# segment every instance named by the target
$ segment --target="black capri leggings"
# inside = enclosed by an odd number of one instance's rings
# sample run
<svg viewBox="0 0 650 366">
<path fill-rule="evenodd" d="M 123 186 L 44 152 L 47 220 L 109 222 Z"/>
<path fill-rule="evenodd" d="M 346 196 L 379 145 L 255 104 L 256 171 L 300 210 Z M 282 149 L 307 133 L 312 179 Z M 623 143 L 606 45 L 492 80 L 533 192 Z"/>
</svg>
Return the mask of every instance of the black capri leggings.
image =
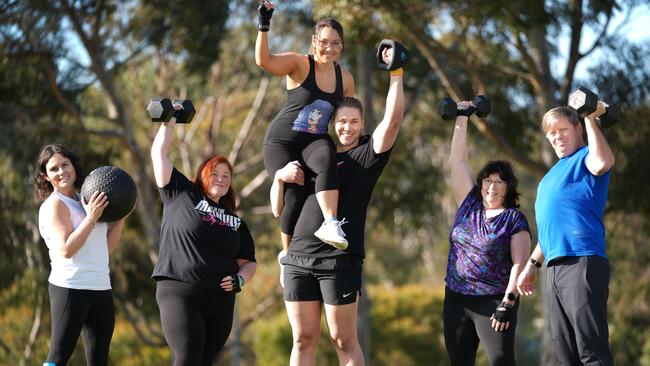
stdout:
<svg viewBox="0 0 650 366">
<path fill-rule="evenodd" d="M 483 343 L 491 366 L 515 365 L 514 347 L 519 299 L 516 300 L 512 317 L 509 328 L 505 331 L 497 332 L 491 327 L 491 316 L 504 297 L 503 294 L 497 295 L 477 296 L 460 294 L 446 288 L 443 309 L 443 317 L 445 345 L 449 356 L 451 366 L 474 365 L 479 342 Z"/>
<path fill-rule="evenodd" d="M 226 294 L 217 290 L 210 290 L 197 285 L 173 280 L 157 280 L 156 299 L 159 307 L 162 326 L 165 338 L 174 355 L 173 366 L 193 366 L 197 365 L 210 366 L 217 355 L 229 337 L 232 325 L 235 300 L 235 294 Z"/>
<path fill-rule="evenodd" d="M 51 316 L 51 333 L 50 348 L 46 361 L 62 366 L 67 364 L 73 352 L 80 334 L 82 335 L 87 365 L 96 366 L 108 365 L 109 348 L 115 323 L 115 312 L 111 290 L 84 290 L 64 288 L 49 284 L 49 289 Z"/>
<path fill-rule="evenodd" d="M 316 176 L 315 191 L 335 190 L 339 188 L 338 174 L 336 164 L 336 149 L 329 135 L 310 141 L 313 137 L 306 134 L 301 134 L 306 136 L 303 144 L 290 145 L 281 143 L 267 144 L 263 145 L 263 152 L 264 164 L 269 175 L 273 179 L 276 172 L 290 162 L 296 160 L 303 162 Z M 304 186 L 300 186 L 296 184 L 284 184 L 284 207 L 280 217 L 280 226 L 282 233 L 292 235 L 301 210 L 307 196 L 307 192 Z"/>
</svg>

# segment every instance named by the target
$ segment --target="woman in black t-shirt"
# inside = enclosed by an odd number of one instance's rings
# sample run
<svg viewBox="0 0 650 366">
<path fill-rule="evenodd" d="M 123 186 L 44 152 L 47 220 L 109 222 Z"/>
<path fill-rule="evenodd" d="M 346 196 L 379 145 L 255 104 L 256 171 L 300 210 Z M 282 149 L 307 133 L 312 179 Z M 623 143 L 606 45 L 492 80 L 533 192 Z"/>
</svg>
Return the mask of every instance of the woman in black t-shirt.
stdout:
<svg viewBox="0 0 650 366">
<path fill-rule="evenodd" d="M 159 258 L 152 276 L 157 281 L 156 298 L 160 310 L 161 322 L 165 337 L 174 355 L 174 365 L 210 365 L 226 341 L 231 331 L 236 293 L 254 276 L 256 268 L 254 242 L 244 221 L 235 215 L 236 193 L 231 183 L 233 168 L 225 157 L 216 155 L 206 159 L 198 168 L 195 179 L 191 181 L 175 169 L 168 157 L 175 119 L 162 124 L 152 144 L 151 153 L 155 179 L 161 195 L 163 206 Z"/>
</svg>

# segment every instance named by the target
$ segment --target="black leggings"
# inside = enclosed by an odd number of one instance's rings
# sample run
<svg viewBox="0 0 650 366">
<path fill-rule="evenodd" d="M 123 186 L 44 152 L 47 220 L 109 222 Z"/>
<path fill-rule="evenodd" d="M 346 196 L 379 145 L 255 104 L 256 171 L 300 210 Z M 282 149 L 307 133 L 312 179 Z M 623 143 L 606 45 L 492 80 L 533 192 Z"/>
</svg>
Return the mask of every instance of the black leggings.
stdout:
<svg viewBox="0 0 650 366">
<path fill-rule="evenodd" d="M 443 317 L 445 345 L 450 359 L 450 365 L 455 366 L 474 365 L 479 342 L 482 342 L 488 356 L 489 364 L 493 366 L 504 365 L 515 365 L 514 348 L 519 298 L 516 302 L 509 328 L 505 331 L 497 332 L 491 327 L 491 316 L 504 297 L 503 294 L 490 296 L 479 296 L 465 295 L 446 289 L 443 307 Z"/>
<path fill-rule="evenodd" d="M 109 349 L 115 323 L 115 312 L 111 290 L 84 290 L 64 288 L 49 284 L 49 290 L 51 314 L 51 334 L 50 349 L 46 360 L 59 366 L 66 365 L 73 352 L 80 334 L 82 335 L 87 365 L 95 366 L 108 364 Z"/>
<path fill-rule="evenodd" d="M 294 145 L 280 143 L 266 144 L 263 147 L 264 166 L 272 180 L 276 172 L 290 162 L 297 160 L 305 164 L 316 176 L 315 191 L 335 190 L 339 188 L 338 175 L 336 164 L 335 146 L 329 135 L 313 140 L 314 136 L 306 134 L 299 134 L 305 136 L 303 141 Z M 301 210 L 307 196 L 306 187 L 295 184 L 284 184 L 284 207 L 280 217 L 280 226 L 282 233 L 292 235 Z"/>
<path fill-rule="evenodd" d="M 226 294 L 216 290 L 212 291 L 196 285 L 172 280 L 159 280 L 157 283 L 156 298 L 160 311 L 161 322 L 165 338 L 174 355 L 174 366 L 189 365 L 195 365 L 210 366 L 228 338 L 232 327 L 235 298 L 235 294 Z"/>
</svg>

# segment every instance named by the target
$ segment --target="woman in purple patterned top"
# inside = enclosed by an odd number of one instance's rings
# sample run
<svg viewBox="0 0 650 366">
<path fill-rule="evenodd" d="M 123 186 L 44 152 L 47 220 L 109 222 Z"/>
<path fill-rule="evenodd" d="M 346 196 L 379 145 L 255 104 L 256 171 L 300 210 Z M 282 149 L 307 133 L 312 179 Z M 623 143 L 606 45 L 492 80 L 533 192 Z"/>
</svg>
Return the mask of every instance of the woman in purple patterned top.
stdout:
<svg viewBox="0 0 650 366">
<path fill-rule="evenodd" d="M 518 210 L 517 178 L 510 163 L 504 160 L 488 162 L 474 180 L 469 169 L 467 139 L 467 120 L 474 108 L 471 102 L 463 101 L 458 104 L 458 108 L 467 112 L 457 115 L 452 141 L 450 158 L 452 191 L 459 208 L 449 236 L 450 248 L 448 259 L 443 317 L 445 342 L 451 365 L 473 365 L 479 342 L 484 344 L 490 365 L 515 365 L 514 345 L 518 299 L 516 292 L 516 280 L 530 253 L 531 239 L 528 222 L 524 214 Z"/>
</svg>

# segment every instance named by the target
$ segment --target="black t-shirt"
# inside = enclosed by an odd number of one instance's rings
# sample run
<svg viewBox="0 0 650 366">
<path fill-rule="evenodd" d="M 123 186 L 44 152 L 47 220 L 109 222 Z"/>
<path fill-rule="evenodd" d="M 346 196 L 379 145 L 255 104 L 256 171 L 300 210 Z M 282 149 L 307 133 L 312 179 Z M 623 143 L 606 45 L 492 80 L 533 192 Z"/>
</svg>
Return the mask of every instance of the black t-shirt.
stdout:
<svg viewBox="0 0 650 366">
<path fill-rule="evenodd" d="M 200 285 L 212 289 L 218 289 L 222 278 L 238 271 L 237 259 L 247 259 L 255 262 L 254 241 L 244 221 L 240 218 L 221 207 L 215 202 L 204 196 L 200 189 L 174 168 L 169 183 L 164 187 L 159 189 L 163 204 L 163 209 L 159 258 L 154 270 L 152 277 L 156 279 L 167 278 Z"/>
<path fill-rule="evenodd" d="M 365 258 L 364 240 L 365 226 L 367 208 L 376 183 L 389 160 L 391 149 L 381 154 L 376 154 L 373 149 L 373 139 L 367 135 L 360 138 L 360 145 L 346 152 L 337 154 L 337 162 L 340 186 L 338 213 L 340 219 L 345 218 L 348 223 L 342 226 L 349 244 L 345 252 L 322 242 L 314 236 L 314 232 L 319 228 L 324 219 L 314 193 L 314 180 L 312 179 L 306 182 L 309 195 L 300 214 L 289 249 L 289 253 L 295 256 L 320 258 L 348 254 L 352 254 Z"/>
</svg>

